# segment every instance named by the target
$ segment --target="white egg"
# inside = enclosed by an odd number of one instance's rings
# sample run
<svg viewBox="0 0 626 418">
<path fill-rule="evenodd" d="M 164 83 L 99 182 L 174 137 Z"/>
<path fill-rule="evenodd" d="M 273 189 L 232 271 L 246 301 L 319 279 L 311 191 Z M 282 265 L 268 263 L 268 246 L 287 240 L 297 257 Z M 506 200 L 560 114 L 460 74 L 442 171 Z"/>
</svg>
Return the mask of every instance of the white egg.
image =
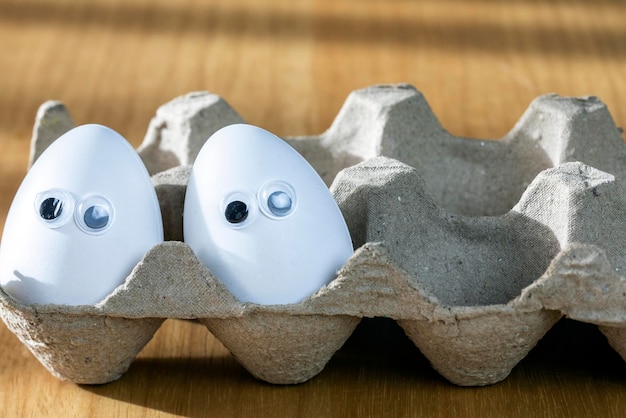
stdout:
<svg viewBox="0 0 626 418">
<path fill-rule="evenodd" d="M 8 214 L 0 247 L 0 284 L 5 292 L 24 303 L 45 303 L 75 305 L 94 304 L 102 300 L 123 281 L 149 249 L 163 240 L 163 230 L 159 203 L 148 173 L 138 155 L 129 143 L 115 131 L 99 125 L 85 125 L 72 129 L 49 146 L 30 169 L 17 192 Z"/>
<path fill-rule="evenodd" d="M 225 127 L 213 134 L 200 151 L 191 172 L 186 194 L 184 213 L 184 239 L 199 258 L 239 301 L 263 304 L 280 304 L 297 303 L 331 281 L 353 252 L 350 236 L 341 212 L 327 187 L 306 160 L 284 141 L 263 129 L 248 125 L 239 124 Z"/>
</svg>

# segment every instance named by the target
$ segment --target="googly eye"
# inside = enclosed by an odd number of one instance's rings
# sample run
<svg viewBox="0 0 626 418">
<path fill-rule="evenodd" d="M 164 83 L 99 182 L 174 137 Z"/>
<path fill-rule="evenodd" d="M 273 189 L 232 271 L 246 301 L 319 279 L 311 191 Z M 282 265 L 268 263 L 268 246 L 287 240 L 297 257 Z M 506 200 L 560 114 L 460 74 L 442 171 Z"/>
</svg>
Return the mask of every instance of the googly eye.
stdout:
<svg viewBox="0 0 626 418">
<path fill-rule="evenodd" d="M 102 196 L 96 195 L 89 195 L 82 199 L 78 204 L 75 216 L 75 220 L 77 224 L 84 232 L 97 235 L 103 233 L 110 228 L 114 220 L 114 210 L 112 205 L 109 200 Z"/>
<path fill-rule="evenodd" d="M 63 201 L 56 197 L 47 197 L 41 204 L 39 210 L 40 216 L 45 220 L 53 220 L 59 218 L 62 214 L 64 205 Z"/>
<path fill-rule="evenodd" d="M 225 210 L 225 217 L 228 222 L 234 224 L 238 224 L 245 221 L 247 219 L 249 212 L 247 205 L 241 201 L 236 200 L 229 203 L 228 204 Z"/>
<path fill-rule="evenodd" d="M 269 217 L 277 220 L 286 218 L 295 212 L 297 203 L 295 190 L 286 182 L 279 181 L 275 181 L 265 184 L 260 190 L 258 195 L 259 203 L 262 212 Z"/>
<path fill-rule="evenodd" d="M 47 227 L 54 228 L 58 228 L 65 224 L 70 219 L 74 209 L 74 200 L 72 196 L 68 191 L 61 189 L 51 189 L 38 194 L 35 199 L 35 210 L 40 220 L 44 222 Z"/>
<path fill-rule="evenodd" d="M 223 200 L 220 206 L 221 213 L 223 214 L 223 218 L 232 228 L 240 228 L 250 223 L 256 212 L 256 206 L 254 196 L 245 192 L 235 192 L 227 195 Z"/>
</svg>

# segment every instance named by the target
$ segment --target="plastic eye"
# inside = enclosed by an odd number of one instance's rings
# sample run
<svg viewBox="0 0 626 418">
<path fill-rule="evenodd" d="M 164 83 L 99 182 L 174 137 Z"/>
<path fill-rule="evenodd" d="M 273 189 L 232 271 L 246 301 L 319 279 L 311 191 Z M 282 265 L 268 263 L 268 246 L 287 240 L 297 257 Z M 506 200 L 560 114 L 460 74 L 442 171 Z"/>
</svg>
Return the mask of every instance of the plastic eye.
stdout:
<svg viewBox="0 0 626 418">
<path fill-rule="evenodd" d="M 256 211 L 256 208 L 254 196 L 244 192 L 235 192 L 226 196 L 221 205 L 221 212 L 225 220 L 231 227 L 238 228 L 249 224 Z"/>
<path fill-rule="evenodd" d="M 60 189 L 52 189 L 38 194 L 35 199 L 35 209 L 40 219 L 50 228 L 57 228 L 65 224 L 71 217 L 74 206 L 74 201 L 72 195 L 67 191 Z"/>
<path fill-rule="evenodd" d="M 59 199 L 55 197 L 49 197 L 44 200 L 41 204 L 39 209 L 39 213 L 41 217 L 45 220 L 53 220 L 61 216 L 63 209 L 63 202 Z"/>
<path fill-rule="evenodd" d="M 236 224 L 240 223 L 246 220 L 249 212 L 247 206 L 244 202 L 238 201 L 236 200 L 228 204 L 225 211 L 225 217 L 227 221 L 231 223 Z"/>
<path fill-rule="evenodd" d="M 113 221 L 114 213 L 112 204 L 104 197 L 95 195 L 91 195 L 84 198 L 79 202 L 75 217 L 77 225 L 85 232 L 91 234 L 100 234 L 109 229 Z"/>
<path fill-rule="evenodd" d="M 291 210 L 292 206 L 292 201 L 290 196 L 286 193 L 282 191 L 278 191 L 271 193 L 267 200 L 268 210 L 273 214 L 277 216 L 283 217 L 287 215 Z"/>
<path fill-rule="evenodd" d="M 284 219 L 294 213 L 296 206 L 296 194 L 293 188 L 287 183 L 280 181 L 276 181 L 267 184 L 260 189 L 258 198 L 259 198 L 261 210 L 267 216 L 273 219 Z"/>
<path fill-rule="evenodd" d="M 88 208 L 85 212 L 83 219 L 86 225 L 91 229 L 98 230 L 104 228 L 108 223 L 110 218 L 109 211 L 104 207 L 99 205 L 95 205 Z"/>
</svg>

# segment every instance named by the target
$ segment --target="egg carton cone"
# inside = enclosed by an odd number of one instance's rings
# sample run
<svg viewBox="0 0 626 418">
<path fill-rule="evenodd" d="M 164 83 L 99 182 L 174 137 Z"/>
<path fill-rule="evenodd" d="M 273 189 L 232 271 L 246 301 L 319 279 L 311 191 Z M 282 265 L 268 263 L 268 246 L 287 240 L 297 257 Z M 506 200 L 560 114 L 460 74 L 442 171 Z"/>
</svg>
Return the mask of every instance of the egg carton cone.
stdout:
<svg viewBox="0 0 626 418">
<path fill-rule="evenodd" d="M 165 318 L 197 319 L 209 329 L 255 377 L 274 384 L 302 383 L 318 374 L 353 331 L 362 317 L 392 317 L 441 375 L 456 385 L 477 386 L 500 382 L 562 316 L 597 325 L 620 356 L 626 358 L 626 280 L 621 274 L 626 265 L 624 231 L 626 198 L 623 187 L 626 153 L 620 133 L 604 104 L 594 97 L 568 98 L 551 95 L 536 98 L 510 133 L 498 141 L 454 137 L 443 129 L 421 94 L 410 85 L 372 86 L 352 93 L 328 130 L 317 136 L 283 138 L 307 159 L 330 186 L 350 229 L 355 251 L 333 281 L 297 305 L 260 305 L 237 301 L 183 241 L 182 218 L 185 189 L 196 154 L 208 137 L 221 127 L 243 121 L 219 96 L 199 91 L 177 98 L 159 108 L 138 151 L 152 174 L 161 207 L 166 241 L 152 248 L 122 284 L 96 306 L 23 305 L 0 290 L 0 312 L 5 323 L 56 377 L 82 383 L 102 383 L 120 377 Z M 33 133 L 32 162 L 55 137 L 73 126 L 70 115 L 60 102 L 47 102 L 41 106 Z"/>
</svg>

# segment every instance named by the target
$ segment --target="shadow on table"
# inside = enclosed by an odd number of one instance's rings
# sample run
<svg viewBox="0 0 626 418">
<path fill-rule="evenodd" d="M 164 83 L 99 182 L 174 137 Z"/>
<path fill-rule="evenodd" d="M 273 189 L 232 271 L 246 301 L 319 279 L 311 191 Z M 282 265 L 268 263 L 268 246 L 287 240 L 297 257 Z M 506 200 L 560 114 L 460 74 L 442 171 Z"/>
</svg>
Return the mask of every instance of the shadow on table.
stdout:
<svg viewBox="0 0 626 418">
<path fill-rule="evenodd" d="M 626 363 L 616 351 L 612 349 L 604 336 L 595 325 L 582 323 L 567 319 L 561 319 L 529 354 L 518 367 L 520 373 L 542 373 L 542 379 L 556 381 L 565 378 L 580 378 L 587 381 L 594 381 L 598 385 L 619 385 L 626 389 Z M 516 378 L 515 369 L 510 378 Z"/>
<path fill-rule="evenodd" d="M 569 406 L 568 397 L 581 397 L 581 390 L 613 388 L 613 393 L 621 393 L 626 385 L 626 363 L 611 348 L 595 326 L 564 320 L 555 326 L 539 344 L 513 371 L 510 377 L 498 384 L 482 388 L 460 388 L 449 383 L 433 370 L 423 356 L 391 319 L 377 318 L 363 320 L 352 336 L 318 376 L 305 383 L 297 385 L 272 385 L 255 379 L 229 355 L 192 359 L 138 358 L 127 373 L 118 381 L 103 386 L 81 386 L 86 390 L 98 395 L 159 411 L 191 417 L 222 416 L 347 416 L 359 411 L 372 415 L 401 416 L 409 412 L 422 415 L 469 412 L 479 399 L 483 407 L 488 406 L 493 416 L 510 411 L 510 405 L 534 399 L 533 409 L 550 414 L 551 408 L 562 412 L 577 407 L 573 403 Z M 542 395 L 553 391 L 565 394 L 561 403 Z"/>
<path fill-rule="evenodd" d="M 152 409 L 191 417 L 212 416 L 274 416 L 280 412 L 280 416 L 308 416 L 312 414 L 326 416 L 338 416 L 344 410 L 350 410 L 358 400 L 356 393 L 366 401 L 374 395 L 380 399 L 381 393 L 376 393 L 378 384 L 384 386 L 384 392 L 394 393 L 394 397 L 402 397 L 404 392 L 410 392 L 417 386 L 429 385 L 445 387 L 450 385 L 431 368 L 427 361 L 393 321 L 378 318 L 364 320 L 347 342 L 335 355 L 320 374 L 306 383 L 295 385 L 273 385 L 257 380 L 250 374 L 230 355 L 214 357 L 185 359 L 139 357 L 120 380 L 105 385 L 80 387 L 95 394 Z"/>
</svg>

